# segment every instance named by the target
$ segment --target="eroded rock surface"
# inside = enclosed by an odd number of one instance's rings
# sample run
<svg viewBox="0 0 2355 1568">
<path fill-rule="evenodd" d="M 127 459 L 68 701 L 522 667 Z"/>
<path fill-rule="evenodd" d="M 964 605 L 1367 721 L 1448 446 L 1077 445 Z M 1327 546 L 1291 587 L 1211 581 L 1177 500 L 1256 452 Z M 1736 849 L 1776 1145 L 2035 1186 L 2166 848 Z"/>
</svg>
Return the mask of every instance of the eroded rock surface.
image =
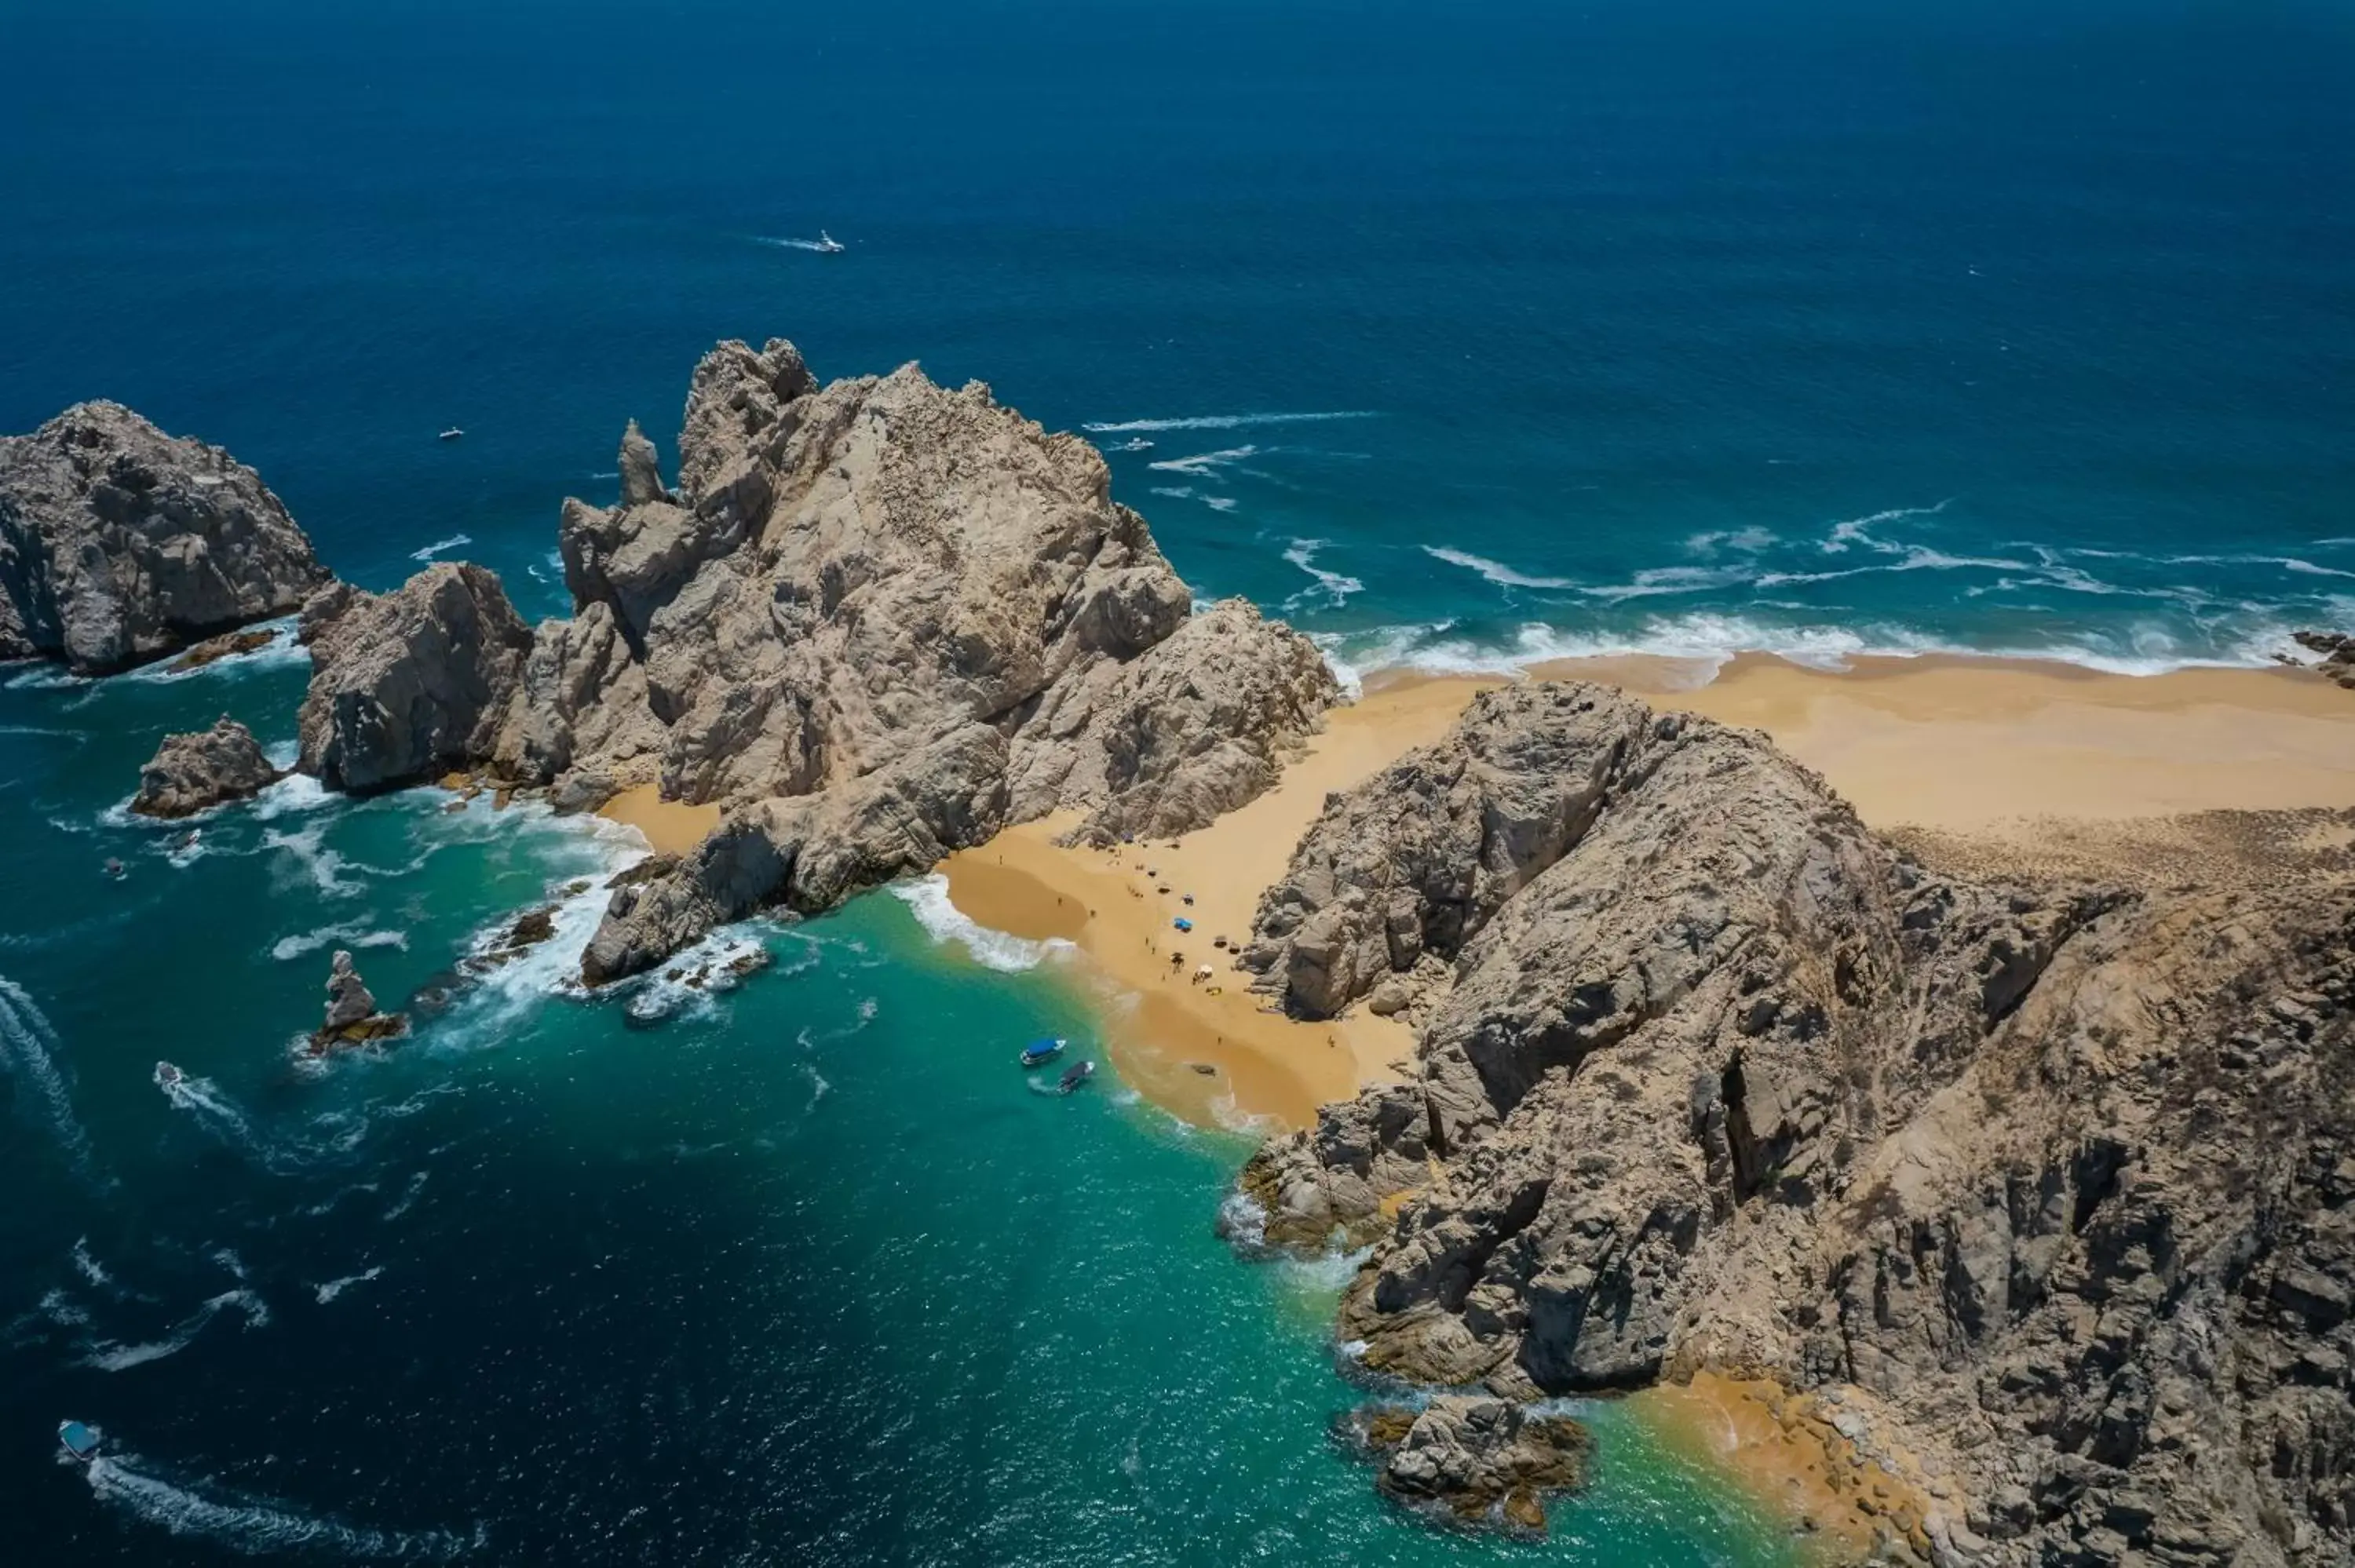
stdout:
<svg viewBox="0 0 2355 1568">
<path fill-rule="evenodd" d="M 491 756 L 533 648 L 533 636 L 514 610 L 495 574 L 473 565 L 442 563 L 427 567 L 391 593 L 374 595 L 341 588 L 304 607 L 303 633 L 311 650 L 314 669 L 300 713 L 300 769 L 337 789 L 362 793 L 434 779 Z"/>
<path fill-rule="evenodd" d="M 406 1022 L 400 1015 L 383 1013 L 355 966 L 349 951 L 339 949 L 334 953 L 326 989 L 328 996 L 322 1027 L 310 1037 L 308 1049 L 314 1055 L 340 1047 L 347 1047 L 398 1036 L 405 1031 Z"/>
<path fill-rule="evenodd" d="M 281 778 L 247 726 L 223 715 L 208 730 L 166 736 L 151 761 L 143 768 L 140 787 L 129 809 L 136 814 L 161 819 L 183 818 L 232 800 L 250 797 Z"/>
<path fill-rule="evenodd" d="M 367 788 L 471 766 L 572 803 L 655 782 L 666 798 L 724 807 L 723 826 L 699 852 L 617 895 L 583 964 L 592 984 L 642 970 L 723 922 L 768 906 L 814 910 L 1024 821 L 1062 810 L 1083 813 L 1074 831 L 1096 842 L 1196 828 L 1267 788 L 1339 692 L 1312 644 L 1238 600 L 1199 613 L 1138 515 L 1111 500 L 1104 460 L 1081 438 L 1046 432 L 974 386 L 943 389 L 913 367 L 820 387 L 789 343 L 720 344 L 696 369 L 681 428 L 677 484 L 664 484 L 656 450 L 634 423 L 623 439 L 619 503 L 564 503 L 558 533 L 574 613 L 519 639 L 471 592 L 479 636 L 451 635 L 430 571 L 385 601 L 323 595 L 303 616 L 320 671 L 305 709 L 304 767 L 345 788 Z"/>
<path fill-rule="evenodd" d="M 128 408 L 99 400 L 73 406 L 27 436 L 0 438 L 0 658 L 48 657 L 81 674 L 101 674 L 155 659 L 224 630 L 293 611 L 326 578 L 307 537 L 256 473 L 220 450 L 189 439 L 169 437 Z"/>
<path fill-rule="evenodd" d="M 1753 735 L 1576 685 L 1515 689 L 1476 703 L 1456 734 L 1330 804 L 1262 909 L 1252 958 L 1298 1011 L 1335 1007 L 1437 953 L 1448 971 L 1419 1034 L 1413 1081 L 1370 1090 L 1256 1155 L 1242 1177 L 1272 1245 L 1373 1241 L 1375 1252 L 1344 1298 L 1338 1328 L 1379 1372 L 1515 1397 L 1636 1386 L 1708 1364 L 1867 1393 L 1899 1424 L 1889 1447 L 1939 1457 L 1961 1487 L 1913 1547 L 1957 1562 L 2343 1563 L 2355 1549 L 2355 892 L 2341 880 L 2200 892 L 1965 884 L 1930 875 L 1890 851 L 1814 776 Z"/>
<path fill-rule="evenodd" d="M 1422 1407 L 1382 1405 L 1352 1416 L 1356 1435 L 1377 1460 L 1377 1485 L 1388 1495 L 1412 1505 L 1433 1507 L 1459 1520 L 1493 1522 L 1535 1533 L 1545 1530 L 1545 1498 L 1582 1487 L 1592 1442 L 1582 1424 L 1566 1415 L 1536 1413 L 1517 1403 L 1496 1397 L 1439 1395 Z"/>
</svg>

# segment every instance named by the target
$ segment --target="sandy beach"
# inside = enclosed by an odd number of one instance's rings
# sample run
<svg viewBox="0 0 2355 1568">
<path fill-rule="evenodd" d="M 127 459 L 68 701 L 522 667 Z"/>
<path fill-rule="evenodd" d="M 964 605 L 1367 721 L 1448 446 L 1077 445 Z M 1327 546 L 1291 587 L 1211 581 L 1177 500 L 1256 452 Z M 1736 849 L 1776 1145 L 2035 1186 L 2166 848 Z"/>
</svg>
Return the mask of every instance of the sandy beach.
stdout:
<svg viewBox="0 0 2355 1568">
<path fill-rule="evenodd" d="M 1837 673 L 1748 655 L 1718 669 L 1664 658 L 1581 661 L 1543 666 L 1531 678 L 1604 680 L 1668 707 L 1762 730 L 1828 779 L 1876 829 L 1921 831 L 2028 852 L 2078 824 L 2155 823 L 2201 811 L 2355 808 L 2355 695 L 2307 672 L 2202 668 L 2149 676 L 2106 674 L 2060 664 L 1939 657 L 1864 660 Z M 1063 937 L 1080 947 L 1103 1001 L 1104 1037 L 1124 1076 L 1158 1103 L 1195 1122 L 1305 1127 L 1318 1105 L 1393 1075 L 1412 1044 L 1404 1026 L 1356 1011 L 1334 1023 L 1296 1022 L 1267 1010 L 1227 954 L 1248 938 L 1252 911 L 1330 791 L 1348 789 L 1444 732 L 1472 696 L 1503 679 L 1392 673 L 1369 679 L 1359 701 L 1337 710 L 1274 789 L 1209 827 L 1170 841 L 1106 852 L 1055 845 L 1069 819 L 1029 823 L 943 863 L 954 902 L 978 923 L 1028 938 Z M 624 796 L 606 811 L 653 832 Z"/>
<path fill-rule="evenodd" d="M 717 804 L 697 805 L 662 799 L 658 785 L 647 784 L 622 790 L 597 808 L 600 817 L 637 829 L 657 853 L 689 854 L 720 823 L 721 810 Z"/>
</svg>

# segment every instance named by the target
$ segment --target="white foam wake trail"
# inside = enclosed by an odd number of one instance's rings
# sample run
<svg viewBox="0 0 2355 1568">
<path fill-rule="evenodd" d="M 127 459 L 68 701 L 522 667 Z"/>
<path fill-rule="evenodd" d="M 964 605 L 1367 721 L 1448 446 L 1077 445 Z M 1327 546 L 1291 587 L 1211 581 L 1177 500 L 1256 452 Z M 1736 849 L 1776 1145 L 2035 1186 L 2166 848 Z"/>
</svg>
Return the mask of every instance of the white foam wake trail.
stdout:
<svg viewBox="0 0 2355 1568">
<path fill-rule="evenodd" d="M 1082 429 L 1094 434 L 1123 434 L 1163 431 L 1230 429 L 1259 426 L 1273 426 L 1380 418 L 1377 410 L 1340 410 L 1335 411 L 1249 413 L 1083 423 Z"/>
<path fill-rule="evenodd" d="M 1451 547 L 1426 545 L 1422 547 L 1425 553 L 1444 562 L 1471 570 L 1491 583 L 1500 587 L 1550 589 L 1568 588 L 1576 586 L 1571 579 L 1527 575 L 1498 562 Z"/>
<path fill-rule="evenodd" d="M 0 1070 L 20 1077 L 41 1103 L 59 1143 L 78 1172 L 88 1178 L 91 1173 L 88 1138 L 73 1111 L 69 1086 L 56 1059 L 59 1041 L 45 1014 L 22 986 L 0 976 Z"/>
<path fill-rule="evenodd" d="M 1071 949 L 1071 944 L 1059 938 L 1036 942 L 983 927 L 957 909 L 950 898 L 947 876 L 932 874 L 891 884 L 890 891 L 910 907 L 919 923 L 936 941 L 962 945 L 976 962 L 1002 972 L 1018 972 L 1034 968 L 1050 953 Z"/>
<path fill-rule="evenodd" d="M 373 1266 L 357 1274 L 339 1277 L 316 1286 L 314 1289 L 314 1298 L 319 1305 L 330 1304 L 347 1289 L 356 1285 L 370 1282 L 381 1277 L 384 1271 L 382 1266 Z"/>
<path fill-rule="evenodd" d="M 272 959 L 284 962 L 321 949 L 333 943 L 353 948 L 392 948 L 407 950 L 408 936 L 402 931 L 376 929 L 363 923 L 335 925 L 279 938 L 270 949 Z"/>
<path fill-rule="evenodd" d="M 410 558 L 421 562 L 430 562 L 445 552 L 460 548 L 473 543 L 471 536 L 462 532 L 424 546 L 411 553 Z"/>
<path fill-rule="evenodd" d="M 95 1496 L 176 1535 L 205 1538 L 242 1554 L 256 1555 L 306 1549 L 323 1550 L 362 1558 L 446 1562 L 485 1546 L 488 1535 L 479 1527 L 468 1537 L 444 1531 L 400 1532 L 355 1527 L 328 1518 L 302 1513 L 275 1501 L 221 1492 L 210 1494 L 174 1482 L 141 1467 L 133 1457 L 101 1457 L 84 1471 Z"/>
<path fill-rule="evenodd" d="M 1293 539 L 1283 558 L 1315 579 L 1315 587 L 1302 590 L 1286 602 L 1288 607 L 1296 607 L 1311 594 L 1320 594 L 1335 608 L 1341 606 L 1350 596 L 1362 590 L 1363 581 L 1351 576 L 1318 567 L 1315 562 L 1318 552 L 1328 546 L 1329 542 L 1322 539 Z"/>
<path fill-rule="evenodd" d="M 800 238 L 755 236 L 757 242 L 775 248 L 800 250 L 823 254 L 831 253 L 831 248 L 823 241 Z"/>
<path fill-rule="evenodd" d="M 165 1337 L 157 1340 L 129 1344 L 108 1341 L 93 1345 L 85 1356 L 82 1364 L 109 1372 L 123 1372 L 174 1355 L 190 1344 L 218 1314 L 233 1306 L 245 1313 L 247 1330 L 266 1327 L 272 1319 L 266 1303 L 251 1289 L 241 1287 L 206 1299 L 195 1312 L 167 1331 Z"/>
<path fill-rule="evenodd" d="M 1152 470 L 1181 474 L 1195 478 L 1214 478 L 1221 469 L 1257 455 L 1260 449 L 1253 445 L 1246 445 L 1198 454 L 1153 461 L 1148 465 Z"/>
</svg>

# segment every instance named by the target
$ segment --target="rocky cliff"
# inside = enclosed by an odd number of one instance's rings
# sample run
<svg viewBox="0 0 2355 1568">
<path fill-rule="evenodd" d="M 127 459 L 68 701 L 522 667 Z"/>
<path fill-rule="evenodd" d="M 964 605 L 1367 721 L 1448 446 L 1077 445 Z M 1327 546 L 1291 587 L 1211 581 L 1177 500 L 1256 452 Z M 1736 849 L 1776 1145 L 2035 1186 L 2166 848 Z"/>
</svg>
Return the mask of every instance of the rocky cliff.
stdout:
<svg viewBox="0 0 2355 1568">
<path fill-rule="evenodd" d="M 521 636 L 487 572 L 437 567 L 381 600 L 336 592 L 304 616 L 318 667 L 303 715 L 303 767 L 344 788 L 370 788 L 470 766 L 580 805 L 630 786 L 658 782 L 666 797 L 726 807 L 725 825 L 698 853 L 619 892 L 583 967 L 592 982 L 638 971 L 720 923 L 768 905 L 813 909 L 1041 814 L 1075 810 L 1089 840 L 1183 832 L 1261 792 L 1339 693 L 1313 646 L 1240 600 L 1198 610 L 1137 514 L 1110 499 L 1107 466 L 1084 440 L 1044 431 L 974 385 L 950 391 L 913 368 L 820 387 L 790 344 L 721 344 L 695 370 L 679 439 L 677 484 L 665 484 L 655 448 L 633 422 L 622 440 L 618 504 L 564 503 L 558 537 L 575 613 Z"/>
<path fill-rule="evenodd" d="M 1963 883 L 1929 874 L 1883 844 L 1814 776 L 1754 735 L 1649 709 L 1605 687 L 1534 684 L 1483 695 L 1451 736 L 1330 803 L 1263 904 L 1248 960 L 1295 1012 L 1323 1014 L 1390 983 L 1406 986 L 1420 1025 L 1414 1077 L 1326 1109 L 1316 1129 L 1268 1144 L 1242 1175 L 1272 1245 L 1374 1244 L 1339 1312 L 1368 1368 L 1424 1384 L 1480 1385 L 1510 1398 L 1636 1386 L 1708 1365 L 1859 1393 L 1891 1448 L 1932 1457 L 1962 1484 L 1913 1544 L 1950 1563 L 2345 1563 L 2355 1547 L 2355 1410 L 2348 1393 L 2355 1323 L 2355 892 L 2343 880 L 2204 890 Z"/>
<path fill-rule="evenodd" d="M 112 402 L 73 406 L 27 436 L 0 438 L 0 658 L 48 657 L 79 673 L 101 674 L 152 660 L 225 630 L 292 611 L 326 577 L 305 535 L 256 474 L 216 447 L 167 436 L 140 416 Z"/>
</svg>

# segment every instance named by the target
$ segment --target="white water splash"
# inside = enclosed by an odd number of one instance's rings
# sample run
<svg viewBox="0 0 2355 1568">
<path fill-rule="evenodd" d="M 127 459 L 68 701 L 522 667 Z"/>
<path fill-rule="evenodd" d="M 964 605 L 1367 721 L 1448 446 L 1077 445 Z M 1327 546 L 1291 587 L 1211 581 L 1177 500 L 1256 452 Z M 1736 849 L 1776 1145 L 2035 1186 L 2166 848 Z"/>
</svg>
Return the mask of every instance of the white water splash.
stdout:
<svg viewBox="0 0 2355 1568">
<path fill-rule="evenodd" d="M 335 925 L 282 938 L 269 948 L 272 959 L 285 962 L 325 948 L 331 943 L 354 949 L 392 948 L 406 951 L 409 938 L 404 931 L 378 929 L 360 922 Z"/>
<path fill-rule="evenodd" d="M 1341 606 L 1351 596 L 1362 590 L 1364 584 L 1357 577 L 1319 567 L 1315 563 L 1318 553 L 1329 546 L 1327 540 L 1295 538 L 1284 554 L 1284 559 L 1315 579 L 1315 587 L 1302 590 L 1286 602 L 1290 608 L 1312 596 L 1320 594 L 1335 608 Z"/>
<path fill-rule="evenodd" d="M 950 898 L 948 878 L 937 873 L 890 884 L 890 891 L 911 909 L 918 922 L 936 941 L 962 946 L 974 959 L 985 967 L 1005 972 L 1017 972 L 1035 968 L 1051 953 L 1071 950 L 1072 944 L 1061 938 L 1032 941 L 983 927 L 957 909 Z"/>
</svg>

